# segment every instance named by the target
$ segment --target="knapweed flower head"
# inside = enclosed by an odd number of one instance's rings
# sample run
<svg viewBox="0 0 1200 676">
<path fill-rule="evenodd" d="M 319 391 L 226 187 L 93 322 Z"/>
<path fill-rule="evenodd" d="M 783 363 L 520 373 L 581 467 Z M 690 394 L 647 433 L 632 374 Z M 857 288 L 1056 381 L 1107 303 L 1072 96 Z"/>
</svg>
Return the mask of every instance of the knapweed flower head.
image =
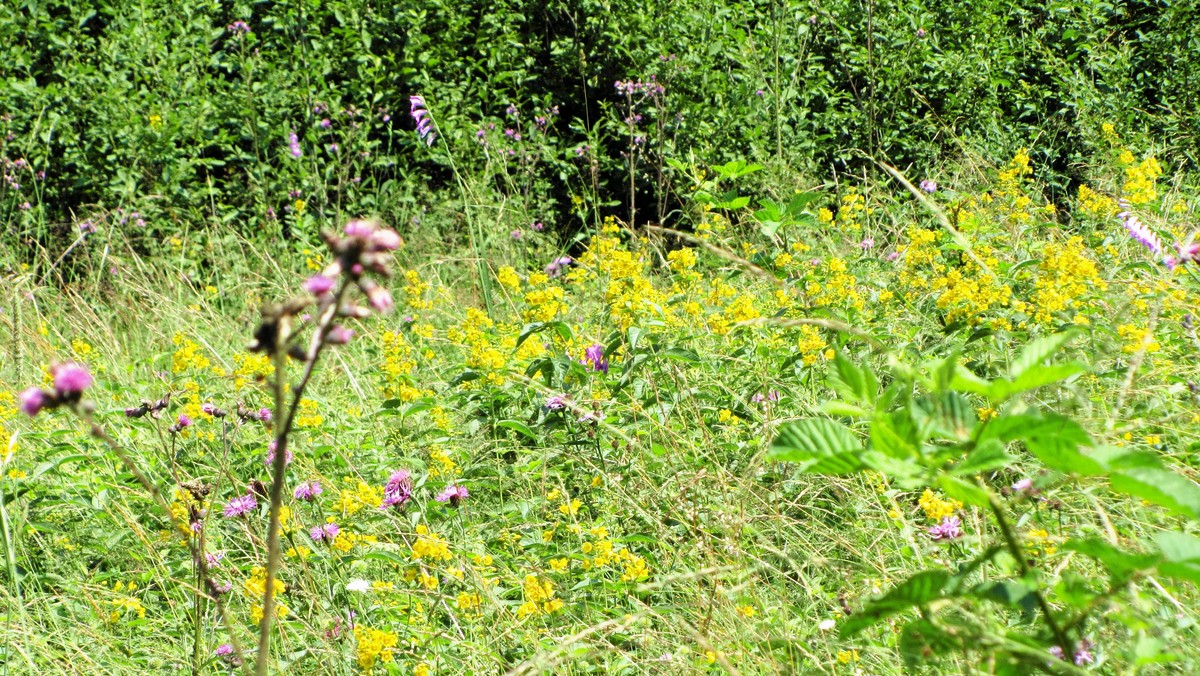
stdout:
<svg viewBox="0 0 1200 676">
<path fill-rule="evenodd" d="M 245 21 L 238 20 L 233 22 L 227 26 L 227 30 L 236 37 L 239 37 L 250 33 L 250 28 Z"/>
<path fill-rule="evenodd" d="M 432 146 L 435 138 L 435 134 L 432 117 L 425 101 L 422 96 L 416 95 L 410 96 L 411 115 L 416 123 L 416 128 L 419 138 L 424 141 L 427 145 Z"/>
<path fill-rule="evenodd" d="M 438 502 L 447 503 L 454 507 L 458 507 L 462 501 L 466 499 L 469 495 L 469 491 L 466 487 L 455 484 L 450 484 L 440 493 L 435 498 Z"/>
<path fill-rule="evenodd" d="M 173 434 L 180 432 L 184 429 L 191 426 L 193 422 L 189 416 L 181 412 L 178 417 L 176 423 L 169 428 L 169 432 Z"/>
<path fill-rule="evenodd" d="M 384 488 L 384 495 L 380 507 L 384 510 L 394 507 L 402 507 L 411 500 L 413 484 L 410 471 L 401 469 L 392 473 Z"/>
<path fill-rule="evenodd" d="M 937 186 L 936 182 L 930 179 L 925 179 L 920 182 L 919 186 L 921 190 L 928 194 L 931 194 L 937 191 Z"/>
<path fill-rule="evenodd" d="M 79 394 L 92 385 L 93 378 L 84 366 L 70 362 L 57 365 L 53 370 L 53 386 L 60 397 Z"/>
<path fill-rule="evenodd" d="M 19 398 L 19 409 L 24 413 L 30 417 L 36 416 L 48 403 L 48 398 L 46 393 L 38 387 L 30 387 L 20 393 Z"/>
<path fill-rule="evenodd" d="M 328 523 L 321 526 L 313 527 L 310 531 L 310 537 L 315 542 L 328 541 L 332 542 L 337 537 L 340 532 L 340 527 L 335 523 Z"/>
<path fill-rule="evenodd" d="M 295 499 L 310 502 L 316 499 L 323 491 L 321 484 L 317 481 L 309 481 L 301 484 L 295 489 L 294 494 Z"/>
<path fill-rule="evenodd" d="M 235 518 L 244 516 L 258 509 L 257 499 L 251 492 L 247 494 L 233 498 L 227 503 L 223 513 L 226 518 Z"/>
<path fill-rule="evenodd" d="M 69 405 L 78 402 L 84 390 L 92 385 L 93 378 L 84 366 L 70 362 L 52 366 L 51 374 L 54 391 L 45 390 L 37 387 L 31 387 L 21 392 L 18 398 L 18 408 L 27 415 L 32 417 L 45 408 L 55 408 L 62 405 Z"/>
<path fill-rule="evenodd" d="M 331 291 L 335 284 L 334 280 L 322 275 L 315 275 L 307 280 L 304 285 L 304 289 L 315 296 L 319 296 Z"/>
<path fill-rule="evenodd" d="M 569 396 L 565 394 L 551 395 L 546 401 L 544 406 L 551 411 L 557 411 L 565 409 L 569 401 Z"/>
<path fill-rule="evenodd" d="M 604 372 L 606 375 L 609 370 L 609 363 L 605 358 L 603 344 L 595 343 L 586 348 L 585 352 L 584 363 L 590 364 L 594 371 Z"/>
<path fill-rule="evenodd" d="M 937 525 L 930 527 L 929 533 L 933 540 L 952 540 L 961 537 L 963 533 L 961 529 L 961 522 L 959 518 L 955 516 L 947 516 Z"/>
</svg>

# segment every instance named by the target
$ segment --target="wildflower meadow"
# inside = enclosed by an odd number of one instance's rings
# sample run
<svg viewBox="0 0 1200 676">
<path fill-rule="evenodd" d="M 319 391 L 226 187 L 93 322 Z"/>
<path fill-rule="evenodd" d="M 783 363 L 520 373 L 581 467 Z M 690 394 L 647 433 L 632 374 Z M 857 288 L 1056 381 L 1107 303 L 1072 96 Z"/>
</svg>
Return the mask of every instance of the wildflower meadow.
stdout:
<svg viewBox="0 0 1200 676">
<path fill-rule="evenodd" d="M 1177 63 L 1199 55 L 1187 3 L 1017 3 L 918 7 L 884 2 L 589 3 L 307 3 L 28 1 L 0 10 L 5 91 L 0 92 L 0 537 L 0 660 L 5 674 L 1050 674 L 1200 672 L 1200 204 L 1195 77 Z"/>
</svg>

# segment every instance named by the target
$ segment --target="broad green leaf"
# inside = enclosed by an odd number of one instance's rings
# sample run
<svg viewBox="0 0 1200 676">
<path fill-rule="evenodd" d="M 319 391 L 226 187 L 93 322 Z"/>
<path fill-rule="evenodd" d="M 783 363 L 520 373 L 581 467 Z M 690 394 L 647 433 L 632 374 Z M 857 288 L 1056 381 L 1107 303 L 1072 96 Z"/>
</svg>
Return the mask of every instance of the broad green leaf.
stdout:
<svg viewBox="0 0 1200 676">
<path fill-rule="evenodd" d="M 1047 467 L 1065 474 L 1077 474 L 1085 476 L 1103 475 L 1106 471 L 1101 463 L 1079 452 L 1075 440 L 1067 436 L 1047 435 L 1038 435 L 1023 440 L 1027 450 Z"/>
<path fill-rule="evenodd" d="M 976 375 L 964 366 L 958 364 L 951 382 L 950 386 L 953 390 L 988 396 L 992 391 L 992 383 Z"/>
<path fill-rule="evenodd" d="M 1106 568 L 1113 577 L 1124 578 L 1135 571 L 1152 567 L 1159 559 L 1155 555 L 1126 552 L 1098 538 L 1089 538 L 1085 539 L 1071 539 L 1064 543 L 1062 549 L 1070 551 L 1075 551 L 1097 560 Z"/>
<path fill-rule="evenodd" d="M 1015 394 L 1058 382 L 1089 370 L 1085 365 L 1075 362 L 1058 364 L 1032 368 L 1025 371 L 1018 377 L 1014 379 L 1008 389 L 1007 395 Z"/>
<path fill-rule="evenodd" d="M 692 363 L 700 363 L 700 356 L 693 350 L 683 348 L 673 347 L 665 349 L 662 353 L 663 356 L 670 359 Z"/>
<path fill-rule="evenodd" d="M 833 368 L 829 370 L 828 381 L 830 387 L 848 401 L 866 407 L 873 406 L 877 392 L 878 384 L 876 379 L 869 367 L 859 367 L 839 352 L 835 354 Z"/>
<path fill-rule="evenodd" d="M 1028 342 L 1010 366 L 1009 377 L 1014 381 L 1031 368 L 1041 365 L 1066 343 L 1077 335 L 1078 331 L 1071 330 L 1047 336 L 1040 336 Z"/>
<path fill-rule="evenodd" d="M 961 394 L 949 390 L 923 397 L 917 401 L 918 409 L 928 417 L 931 432 L 942 437 L 963 442 L 970 438 L 977 422 L 975 411 Z"/>
<path fill-rule="evenodd" d="M 1200 486 L 1180 475 L 1169 470 L 1141 467 L 1136 467 L 1113 473 L 1110 478 L 1110 484 L 1114 491 L 1140 498 L 1164 507 L 1193 519 L 1200 518 Z"/>
<path fill-rule="evenodd" d="M 538 438 L 535 432 L 526 424 L 520 421 L 514 420 L 504 420 L 496 423 L 496 427 L 511 429 L 518 432 L 532 440 L 537 441 Z"/>
<path fill-rule="evenodd" d="M 1158 567 L 1159 571 L 1165 575 L 1178 579 L 1187 580 L 1196 583 L 1200 583 L 1200 538 L 1185 533 L 1168 531 L 1161 533 L 1156 537 L 1156 541 L 1162 553 L 1164 560 Z"/>
<path fill-rule="evenodd" d="M 989 492 L 977 484 L 965 481 L 956 477 L 948 475 L 939 476 L 938 484 L 947 495 L 964 503 L 979 507 L 987 507 L 989 503 Z"/>
<path fill-rule="evenodd" d="M 950 470 L 953 474 L 961 476 L 978 474 L 991 471 L 1005 467 L 1012 463 L 1016 458 L 1006 452 L 1002 443 L 995 439 L 987 439 L 981 443 L 961 462 Z"/>
<path fill-rule="evenodd" d="M 844 473 L 856 471 L 865 467 L 859 457 L 863 449 L 860 442 L 850 429 L 838 422 L 825 418 L 810 418 L 791 423 L 781 428 L 773 441 L 766 457 L 776 461 L 801 463 L 803 471 L 834 473 Z"/>
<path fill-rule="evenodd" d="M 832 416 L 842 416 L 854 418 L 860 418 L 867 417 L 868 412 L 861 407 L 839 400 L 825 401 L 821 406 L 821 411 Z"/>
<path fill-rule="evenodd" d="M 943 590 L 950 578 L 950 574 L 943 570 L 926 570 L 918 573 L 890 591 L 879 599 L 870 603 L 859 612 L 848 617 L 840 627 L 839 632 L 842 637 L 849 637 L 886 618 L 913 607 L 922 606 L 943 597 Z"/>
<path fill-rule="evenodd" d="M 910 458 L 919 456 L 919 445 L 921 441 L 916 438 L 915 429 L 907 412 L 902 410 L 888 414 L 876 415 L 871 422 L 871 432 L 870 441 L 871 447 L 889 456 L 897 458 Z"/>
</svg>

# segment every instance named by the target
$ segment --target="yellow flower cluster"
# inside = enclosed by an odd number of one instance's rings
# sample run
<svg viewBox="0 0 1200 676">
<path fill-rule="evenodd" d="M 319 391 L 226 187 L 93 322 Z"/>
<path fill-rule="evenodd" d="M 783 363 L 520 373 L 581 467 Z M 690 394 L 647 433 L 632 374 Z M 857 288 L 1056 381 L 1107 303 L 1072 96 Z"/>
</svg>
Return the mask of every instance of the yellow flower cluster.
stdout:
<svg viewBox="0 0 1200 676">
<path fill-rule="evenodd" d="M 963 320 L 975 326 L 982 321 L 982 315 L 995 306 L 1007 306 L 1012 296 L 1012 290 L 1008 285 L 1001 283 L 995 275 L 984 272 L 975 261 L 964 256 L 962 267 L 949 270 L 946 274 L 935 279 L 932 288 L 941 291 L 936 302 L 937 307 L 946 313 L 947 323 Z M 979 247 L 977 253 L 992 271 L 999 265 L 988 247 Z"/>
<path fill-rule="evenodd" d="M 945 500 L 933 493 L 930 489 L 926 489 L 921 496 L 918 503 L 920 508 L 925 512 L 927 518 L 931 520 L 938 521 L 944 518 L 952 515 L 963 507 L 962 502 L 955 500 Z"/>
<path fill-rule="evenodd" d="M 429 451 L 430 458 L 429 471 L 431 477 L 435 478 L 452 475 L 457 466 L 455 462 L 444 449 L 439 446 L 432 446 Z"/>
<path fill-rule="evenodd" d="M 800 334 L 798 341 L 797 346 L 802 355 L 803 363 L 807 366 L 811 366 L 817 363 L 828 344 L 821 335 L 820 331 L 817 327 L 810 325 L 802 325 L 799 330 Z"/>
<path fill-rule="evenodd" d="M 250 575 L 243 583 L 243 589 L 246 596 L 251 600 L 263 598 L 266 588 L 266 569 L 261 566 L 255 566 L 252 570 Z M 274 594 L 277 595 L 283 594 L 286 589 L 286 585 L 277 578 L 273 582 Z"/>
<path fill-rule="evenodd" d="M 235 353 L 232 358 L 234 365 L 234 388 L 240 390 L 252 382 L 259 382 L 272 375 L 274 367 L 268 355 L 256 353 Z"/>
<path fill-rule="evenodd" d="M 843 229 L 854 232 L 861 230 L 862 226 L 861 218 L 870 212 L 866 207 L 864 196 L 852 190 L 847 194 L 843 196 L 837 212 L 837 223 Z"/>
<path fill-rule="evenodd" d="M 1022 196 L 1021 184 L 1023 177 L 1031 174 L 1030 159 L 1027 149 L 1022 148 L 1017 151 L 1012 159 L 999 175 L 999 193 L 1003 196 L 1017 198 Z"/>
<path fill-rule="evenodd" d="M 520 620 L 541 613 L 551 614 L 563 608 L 565 604 L 561 599 L 554 598 L 556 593 L 552 582 L 547 579 L 542 579 L 534 574 L 527 574 L 524 579 L 522 587 L 524 597 L 524 601 L 517 611 L 517 615 Z"/>
<path fill-rule="evenodd" d="M 1118 211 L 1118 206 L 1116 200 L 1093 190 L 1087 186 L 1081 184 L 1078 190 L 1077 203 L 1079 210 L 1086 214 L 1099 218 L 1107 218 L 1115 215 Z"/>
<path fill-rule="evenodd" d="M 1100 277 L 1096 264 L 1088 256 L 1081 237 L 1076 236 L 1061 244 L 1050 242 L 1045 245 L 1032 299 L 1032 308 L 1017 307 L 1021 310 L 1029 310 L 1036 322 L 1049 323 L 1055 314 L 1073 308 L 1077 300 L 1094 289 L 1102 291 L 1108 287 Z M 1086 319 L 1080 317 L 1078 323 L 1086 323 Z"/>
<path fill-rule="evenodd" d="M 502 266 L 497 273 L 497 278 L 501 285 L 515 292 L 520 290 L 521 282 L 520 278 L 512 266 Z"/>
<path fill-rule="evenodd" d="M 381 371 L 383 396 L 398 399 L 404 402 L 411 402 L 421 396 L 421 391 L 411 384 L 409 378 L 417 365 L 413 355 L 414 349 L 401 332 L 386 331 L 381 336 L 381 351 L 384 361 Z"/>
<path fill-rule="evenodd" d="M 181 333 L 176 333 L 173 338 L 173 343 L 177 346 L 172 358 L 172 372 L 181 373 L 191 370 L 203 370 L 208 368 L 212 362 L 203 354 L 199 345 L 188 339 Z"/>
<path fill-rule="evenodd" d="M 1125 342 L 1121 350 L 1128 354 L 1136 353 L 1144 348 L 1146 353 L 1153 353 L 1161 351 L 1161 345 L 1146 328 L 1140 328 L 1132 324 L 1123 324 L 1118 327 L 1118 334 Z"/>
<path fill-rule="evenodd" d="M 412 555 L 415 560 L 438 560 L 447 561 L 451 559 L 451 554 L 446 540 L 423 525 L 418 525 L 416 529 L 417 537 L 412 546 Z"/>
<path fill-rule="evenodd" d="M 318 413 L 318 406 L 316 402 L 305 398 L 300 400 L 296 415 L 295 426 L 298 428 L 317 428 L 321 426 L 324 421 L 324 417 Z"/>
<path fill-rule="evenodd" d="M 403 289 L 406 295 L 408 307 L 419 310 L 433 308 L 433 300 L 425 298 L 425 294 L 431 288 L 431 284 L 422 280 L 419 273 L 415 270 L 409 269 L 405 274 L 405 285 Z"/>
<path fill-rule="evenodd" d="M 1157 197 L 1156 180 L 1162 173 L 1161 167 L 1155 158 L 1149 157 L 1139 163 L 1134 164 L 1132 156 L 1127 150 L 1122 156 L 1122 160 L 1128 159 L 1125 171 L 1126 178 L 1123 188 L 1123 193 L 1130 203 L 1135 205 L 1144 204 L 1154 201 Z"/>
<path fill-rule="evenodd" d="M 818 304 L 832 307 L 851 308 L 862 311 L 865 305 L 864 299 L 857 289 L 857 278 L 848 272 L 848 266 L 842 258 L 831 258 L 822 269 L 825 275 L 825 281 L 824 286 L 815 280 L 810 280 L 805 290 L 814 296 L 814 301 Z"/>
<path fill-rule="evenodd" d="M 340 490 L 338 499 L 332 506 L 333 511 L 345 517 L 352 516 L 365 507 L 378 508 L 382 503 L 382 491 L 376 487 L 359 480 L 347 478 L 346 482 L 355 488 Z"/>
<path fill-rule="evenodd" d="M 356 656 L 358 666 L 366 671 L 373 668 L 377 662 L 390 663 L 394 659 L 393 650 L 398 646 L 398 636 L 394 633 L 372 628 L 365 625 L 361 624 L 355 626 L 354 633 L 356 644 Z"/>
<path fill-rule="evenodd" d="M 1048 532 L 1044 529 L 1031 529 L 1025 535 L 1026 545 L 1034 555 L 1043 556 L 1051 556 L 1057 552 L 1057 548 Z"/>
</svg>

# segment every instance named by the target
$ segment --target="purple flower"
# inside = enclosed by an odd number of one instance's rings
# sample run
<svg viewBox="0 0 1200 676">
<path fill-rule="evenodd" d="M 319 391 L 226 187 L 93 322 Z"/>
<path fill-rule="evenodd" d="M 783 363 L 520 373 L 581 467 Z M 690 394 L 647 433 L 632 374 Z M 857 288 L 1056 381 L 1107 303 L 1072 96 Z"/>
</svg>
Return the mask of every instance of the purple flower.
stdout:
<svg viewBox="0 0 1200 676">
<path fill-rule="evenodd" d="M 929 194 L 933 194 L 937 190 L 937 186 L 936 182 L 930 179 L 925 179 L 920 182 L 919 186 L 921 190 Z"/>
<path fill-rule="evenodd" d="M 900 252 L 894 251 L 888 254 L 887 259 L 890 262 L 894 262 L 900 258 Z"/>
<path fill-rule="evenodd" d="M 594 371 L 601 371 L 607 374 L 609 370 L 609 363 L 604 357 L 604 349 L 601 344 L 595 343 L 586 348 L 585 353 L 585 359 L 586 363 L 590 363 Z"/>
<path fill-rule="evenodd" d="M 20 410 L 30 417 L 36 416 L 48 403 L 48 398 L 45 392 L 39 388 L 35 387 L 30 387 L 19 394 L 19 406 Z"/>
<path fill-rule="evenodd" d="M 81 393 L 93 383 L 93 378 L 85 367 L 72 363 L 66 363 L 57 366 L 54 370 L 53 375 L 54 388 L 60 396 Z"/>
<path fill-rule="evenodd" d="M 432 117 L 424 99 L 418 95 L 410 96 L 411 111 L 411 115 L 416 123 L 416 128 L 419 138 L 425 141 L 427 145 L 432 146 L 436 136 L 434 129 Z"/>
<path fill-rule="evenodd" d="M 962 536 L 961 523 L 960 518 L 953 516 L 947 516 L 938 524 L 929 528 L 929 533 L 933 540 L 951 540 L 956 539 Z"/>
<path fill-rule="evenodd" d="M 318 122 L 318 126 L 323 129 L 328 129 L 332 126 L 332 122 L 329 118 L 325 118 Z"/>
<path fill-rule="evenodd" d="M 304 289 L 310 293 L 317 296 L 327 293 L 335 286 L 335 281 L 323 275 L 316 275 L 307 279 L 304 285 Z"/>
<path fill-rule="evenodd" d="M 276 457 L 276 452 L 278 447 L 278 443 L 275 439 L 268 443 L 268 454 L 265 460 L 265 464 L 269 465 L 273 463 Z M 288 448 L 285 453 L 285 465 L 291 463 L 294 459 L 294 453 Z"/>
<path fill-rule="evenodd" d="M 380 508 L 385 510 L 394 506 L 404 506 L 411 498 L 413 485 L 410 471 L 401 469 L 392 473 L 384 489 L 384 496 Z"/>
<path fill-rule="evenodd" d="M 919 38 L 924 38 L 927 34 L 925 29 L 923 28 L 919 28 L 916 32 L 916 36 Z"/>
<path fill-rule="evenodd" d="M 322 526 L 315 526 L 310 531 L 310 538 L 315 542 L 320 542 L 327 538 L 326 529 Z"/>
<path fill-rule="evenodd" d="M 228 25 L 226 29 L 236 37 L 240 37 L 249 33 L 250 29 L 246 22 L 239 20 Z"/>
<path fill-rule="evenodd" d="M 272 414 L 270 409 L 263 407 L 258 413 L 258 419 L 263 422 L 269 422 L 272 418 Z"/>
<path fill-rule="evenodd" d="M 298 137 L 296 133 L 293 131 L 289 133 L 289 148 L 291 155 L 295 158 L 300 158 L 303 154 L 300 146 Z"/>
<path fill-rule="evenodd" d="M 389 251 L 398 249 L 403 243 L 402 238 L 393 230 L 388 228 L 384 228 L 376 231 L 370 235 L 369 240 L 372 249 L 378 251 Z"/>
<path fill-rule="evenodd" d="M 1124 226 L 1134 240 L 1141 244 L 1155 255 L 1161 255 L 1162 251 L 1162 245 L 1160 239 L 1144 224 L 1134 215 L 1130 211 L 1126 210 L 1117 215 L 1122 219 Z"/>
<path fill-rule="evenodd" d="M 545 225 L 540 221 L 535 221 L 531 224 L 530 228 L 536 232 L 543 232 Z"/>
<path fill-rule="evenodd" d="M 78 225 L 80 232 L 85 235 L 95 233 L 97 230 L 96 226 L 93 222 L 89 220 L 85 220 Z"/>
<path fill-rule="evenodd" d="M 511 232 L 511 238 L 518 241 L 523 237 L 523 233 L 520 229 L 516 229 Z"/>
<path fill-rule="evenodd" d="M 310 502 L 316 499 L 323 491 L 321 484 L 317 481 L 311 481 L 300 484 L 295 490 L 294 495 L 295 499 Z"/>
<path fill-rule="evenodd" d="M 227 643 L 219 646 L 214 650 L 214 656 L 221 657 L 225 657 L 233 654 L 233 646 Z"/>
<path fill-rule="evenodd" d="M 223 551 L 206 553 L 206 563 L 209 568 L 214 568 L 219 567 L 221 562 L 226 555 Z"/>
<path fill-rule="evenodd" d="M 244 516 L 257 509 L 258 505 L 256 498 L 252 493 L 230 499 L 224 510 L 224 516 L 227 518 L 234 518 Z"/>
<path fill-rule="evenodd" d="M 330 344 L 347 344 L 352 338 L 354 334 L 353 330 L 340 325 L 336 325 L 330 329 L 327 339 Z"/>
<path fill-rule="evenodd" d="M 1032 479 L 1026 478 L 1022 478 L 1013 484 L 1011 488 L 1014 492 L 1029 495 L 1033 495 L 1037 492 L 1033 485 Z"/>
<path fill-rule="evenodd" d="M 765 395 L 762 393 L 756 393 L 751 399 L 752 403 L 762 403 L 768 401 L 774 402 L 779 400 L 781 397 L 781 393 L 777 390 L 772 389 Z"/>
<path fill-rule="evenodd" d="M 192 421 L 188 415 L 181 413 L 178 417 L 176 427 L 181 430 L 188 427 L 192 425 Z"/>
<path fill-rule="evenodd" d="M 867 251 L 871 249 L 875 246 L 875 242 L 873 238 L 868 237 L 861 241 L 859 246 L 863 251 Z"/>
<path fill-rule="evenodd" d="M 558 394 L 550 397 L 546 400 L 545 405 L 546 408 L 553 411 L 563 410 L 567 405 L 569 398 L 567 394 Z"/>
<path fill-rule="evenodd" d="M 393 301 L 389 291 L 385 288 L 381 286 L 374 286 L 367 292 L 368 303 L 375 309 L 380 312 L 386 312 L 391 310 L 393 306 Z"/>
<path fill-rule="evenodd" d="M 450 484 L 440 493 L 434 498 L 439 502 L 445 503 L 447 502 L 453 507 L 458 507 L 460 503 L 469 496 L 469 492 L 466 487 L 454 484 Z"/>
<path fill-rule="evenodd" d="M 209 402 L 203 404 L 201 408 L 202 412 L 208 415 L 212 416 L 218 410 L 213 403 Z"/>
</svg>

